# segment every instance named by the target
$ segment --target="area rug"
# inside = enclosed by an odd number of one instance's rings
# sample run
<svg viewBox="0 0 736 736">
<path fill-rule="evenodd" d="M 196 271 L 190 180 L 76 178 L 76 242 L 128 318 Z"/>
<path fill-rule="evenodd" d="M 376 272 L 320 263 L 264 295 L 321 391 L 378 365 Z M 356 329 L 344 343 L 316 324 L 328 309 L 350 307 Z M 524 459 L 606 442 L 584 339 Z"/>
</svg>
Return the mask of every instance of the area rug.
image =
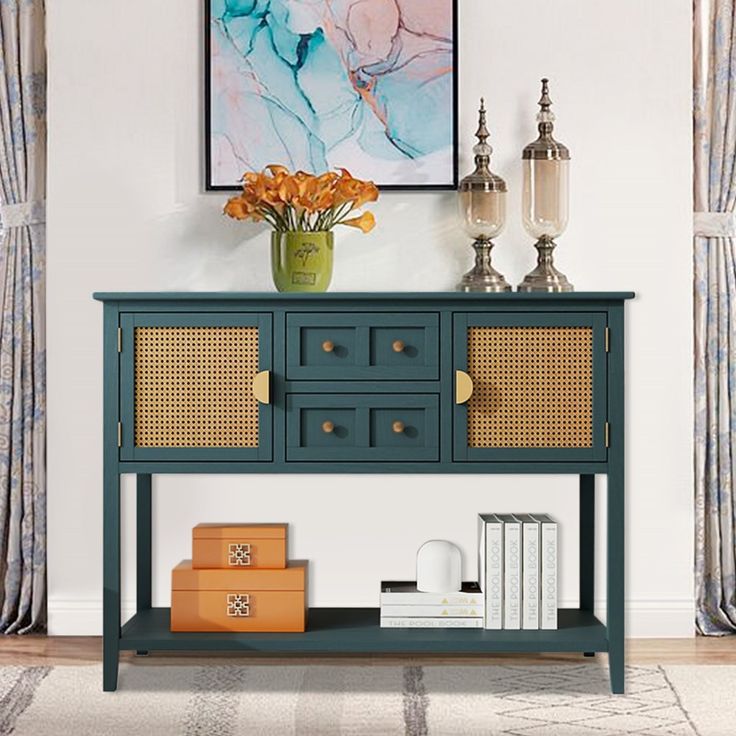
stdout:
<svg viewBox="0 0 736 736">
<path fill-rule="evenodd" d="M 736 683 L 736 667 L 686 667 L 628 666 L 625 696 L 610 696 L 607 668 L 599 663 L 517 666 L 469 665 L 457 666 L 319 665 L 159 665 L 147 664 L 122 664 L 118 692 L 101 693 L 101 666 L 0 667 L 0 733 L 21 736 L 136 736 L 227 736 L 239 734 L 314 735 L 368 734 L 401 736 L 499 734 L 522 736 L 644 735 L 718 736 L 735 733 L 734 712 L 727 713 Z M 709 669 L 726 699 L 713 702 L 714 689 L 708 685 Z M 721 711 L 717 719 L 708 719 L 712 709 Z M 693 702 L 697 714 L 689 712 L 687 702 Z"/>
</svg>

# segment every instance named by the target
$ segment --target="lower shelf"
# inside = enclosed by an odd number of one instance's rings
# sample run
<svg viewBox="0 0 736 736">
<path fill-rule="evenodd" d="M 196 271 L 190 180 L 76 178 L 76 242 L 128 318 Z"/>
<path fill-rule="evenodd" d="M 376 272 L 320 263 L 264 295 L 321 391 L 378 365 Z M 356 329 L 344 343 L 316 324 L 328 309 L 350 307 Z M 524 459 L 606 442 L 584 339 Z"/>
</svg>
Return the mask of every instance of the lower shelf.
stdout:
<svg viewBox="0 0 736 736">
<path fill-rule="evenodd" d="M 242 651 L 284 653 L 332 653 L 355 654 L 382 653 L 435 653 L 546 652 L 599 652 L 608 650 L 606 628 L 591 612 L 578 609 L 559 609 L 559 629 L 550 631 L 490 631 L 475 629 L 380 629 L 378 608 L 313 608 L 309 610 L 308 631 L 300 633 L 171 633 L 170 628 L 170 608 L 153 608 L 136 614 L 122 628 L 120 650 Z"/>
</svg>

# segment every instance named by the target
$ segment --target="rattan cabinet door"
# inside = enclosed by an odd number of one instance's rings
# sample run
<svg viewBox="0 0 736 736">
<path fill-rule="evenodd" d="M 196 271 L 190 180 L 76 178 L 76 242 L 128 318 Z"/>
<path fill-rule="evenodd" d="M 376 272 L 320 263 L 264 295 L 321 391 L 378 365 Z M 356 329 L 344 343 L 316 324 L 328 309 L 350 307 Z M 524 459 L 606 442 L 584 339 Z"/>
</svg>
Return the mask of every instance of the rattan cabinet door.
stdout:
<svg viewBox="0 0 736 736">
<path fill-rule="evenodd" d="M 472 393 L 466 401 L 455 405 L 454 430 L 454 460 L 501 461 L 605 461 L 607 455 L 605 438 L 607 377 L 605 337 L 606 313 L 468 313 L 455 315 L 453 332 L 455 369 L 467 373 L 472 380 Z"/>
<path fill-rule="evenodd" d="M 271 370 L 271 314 L 139 314 L 121 314 L 121 449 L 120 460 L 270 460 L 272 456 L 271 405 L 257 400 L 253 388 L 254 377 L 260 372 Z"/>
</svg>

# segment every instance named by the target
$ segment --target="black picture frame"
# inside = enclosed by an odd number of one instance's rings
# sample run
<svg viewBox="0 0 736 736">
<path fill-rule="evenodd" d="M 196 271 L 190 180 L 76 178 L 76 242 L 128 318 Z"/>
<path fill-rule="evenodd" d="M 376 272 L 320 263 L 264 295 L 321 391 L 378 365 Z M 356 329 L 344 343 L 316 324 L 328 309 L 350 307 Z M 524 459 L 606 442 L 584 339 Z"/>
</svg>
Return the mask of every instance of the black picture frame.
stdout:
<svg viewBox="0 0 736 736">
<path fill-rule="evenodd" d="M 459 119 L 458 108 L 458 81 L 459 77 L 458 66 L 459 57 L 458 28 L 458 0 L 449 0 L 452 5 L 452 22 L 453 44 L 452 54 L 453 68 L 452 81 L 453 85 L 451 118 L 452 124 L 452 181 L 445 184 L 378 184 L 380 191 L 453 191 L 457 189 L 459 178 L 459 157 L 458 134 Z M 203 0 L 204 8 L 204 141 L 205 159 L 204 163 L 205 177 L 205 191 L 220 191 L 229 192 L 240 191 L 241 187 L 236 183 L 232 185 L 213 184 L 212 180 L 211 111 L 211 0 Z"/>
</svg>

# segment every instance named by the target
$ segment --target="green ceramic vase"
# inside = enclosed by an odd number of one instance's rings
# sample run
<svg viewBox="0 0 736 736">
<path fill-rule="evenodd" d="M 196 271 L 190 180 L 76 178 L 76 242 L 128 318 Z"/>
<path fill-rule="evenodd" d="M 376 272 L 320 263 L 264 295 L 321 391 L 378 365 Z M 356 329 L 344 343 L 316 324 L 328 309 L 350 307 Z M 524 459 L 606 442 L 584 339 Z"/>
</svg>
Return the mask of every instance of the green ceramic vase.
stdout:
<svg viewBox="0 0 736 736">
<path fill-rule="evenodd" d="M 279 292 L 325 292 L 329 286 L 333 269 L 333 233 L 328 231 L 318 232 L 302 232 L 296 231 L 284 232 L 274 231 L 271 236 L 272 272 L 275 285 Z"/>
</svg>

